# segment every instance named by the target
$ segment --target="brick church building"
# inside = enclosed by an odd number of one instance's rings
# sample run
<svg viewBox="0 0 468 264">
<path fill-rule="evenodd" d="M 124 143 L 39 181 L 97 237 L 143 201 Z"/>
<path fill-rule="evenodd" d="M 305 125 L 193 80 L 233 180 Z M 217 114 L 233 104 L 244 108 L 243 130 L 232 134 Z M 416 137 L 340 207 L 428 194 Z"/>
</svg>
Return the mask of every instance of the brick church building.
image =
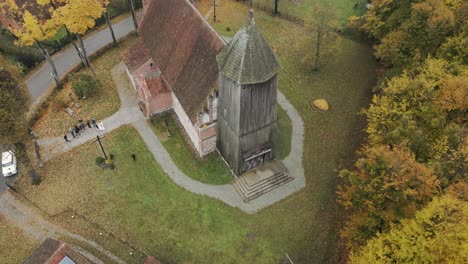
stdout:
<svg viewBox="0 0 468 264">
<path fill-rule="evenodd" d="M 138 40 L 123 52 L 122 56 L 126 67 L 127 73 L 138 95 L 140 108 L 146 116 L 157 114 L 170 109 L 174 111 L 200 156 L 204 156 L 216 149 L 216 129 L 218 93 L 218 68 L 216 56 L 225 45 L 224 41 L 205 20 L 194 6 L 187 0 L 144 0 L 143 9 L 139 19 Z"/>
<path fill-rule="evenodd" d="M 278 74 L 281 67 L 273 51 L 255 24 L 251 10 L 248 24 L 239 30 L 229 43 L 225 42 L 207 22 L 189 0 L 148 0 L 143 2 L 143 9 L 138 32 L 140 38 L 122 54 L 129 77 L 138 94 L 140 107 L 147 117 L 170 109 L 174 111 L 200 156 L 203 156 L 217 149 L 236 175 L 240 174 L 260 166 L 275 158 L 275 149 L 274 138 L 276 131 L 277 117 L 276 113 Z"/>
</svg>

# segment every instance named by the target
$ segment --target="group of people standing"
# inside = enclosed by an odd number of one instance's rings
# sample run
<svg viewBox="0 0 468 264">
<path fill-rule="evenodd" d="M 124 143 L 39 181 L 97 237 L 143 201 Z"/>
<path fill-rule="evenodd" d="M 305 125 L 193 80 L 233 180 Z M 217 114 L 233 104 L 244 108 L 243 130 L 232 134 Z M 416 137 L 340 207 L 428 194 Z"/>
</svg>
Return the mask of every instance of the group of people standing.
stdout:
<svg viewBox="0 0 468 264">
<path fill-rule="evenodd" d="M 90 122 L 89 118 L 85 123 L 81 117 L 78 121 L 78 123 L 68 129 L 68 131 L 72 136 L 74 138 L 78 137 L 85 131 L 86 127 L 90 128 L 94 128 L 93 127 L 98 130 L 99 128 L 95 119 L 93 117 Z M 68 133 L 64 135 L 64 139 L 67 143 L 72 141 L 68 139 Z"/>
</svg>

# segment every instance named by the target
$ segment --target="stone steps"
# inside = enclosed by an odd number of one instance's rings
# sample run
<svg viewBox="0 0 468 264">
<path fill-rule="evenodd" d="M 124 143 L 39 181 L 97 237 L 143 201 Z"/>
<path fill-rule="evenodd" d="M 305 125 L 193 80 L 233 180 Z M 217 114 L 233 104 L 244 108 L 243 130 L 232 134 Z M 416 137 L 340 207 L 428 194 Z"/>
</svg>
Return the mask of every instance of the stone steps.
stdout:
<svg viewBox="0 0 468 264">
<path fill-rule="evenodd" d="M 244 202 L 248 202 L 286 183 L 294 179 L 290 176 L 289 176 L 287 172 L 284 167 L 284 169 L 278 169 L 274 174 L 251 185 L 249 185 L 242 175 L 237 178 L 234 186 L 236 190 L 242 198 Z"/>
</svg>

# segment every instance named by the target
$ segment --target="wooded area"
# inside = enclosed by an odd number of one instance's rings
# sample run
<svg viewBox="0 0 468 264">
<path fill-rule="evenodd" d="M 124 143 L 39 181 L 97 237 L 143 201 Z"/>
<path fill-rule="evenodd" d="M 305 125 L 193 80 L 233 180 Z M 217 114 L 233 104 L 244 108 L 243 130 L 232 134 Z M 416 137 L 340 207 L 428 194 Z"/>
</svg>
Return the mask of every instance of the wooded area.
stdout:
<svg viewBox="0 0 468 264">
<path fill-rule="evenodd" d="M 422 224 L 421 217 L 445 201 L 451 205 L 466 206 L 468 147 L 468 137 L 466 125 L 468 104 L 467 37 L 468 2 L 464 1 L 427 0 L 423 1 L 396 1 L 376 0 L 364 16 L 350 18 L 350 25 L 370 36 L 375 43 L 374 47 L 375 55 L 385 67 L 385 71 L 379 82 L 371 106 L 365 112 L 367 119 L 367 141 L 361 149 L 354 168 L 342 170 L 340 174 L 341 183 L 338 189 L 338 201 L 346 208 L 347 216 L 341 235 L 352 255 L 350 263 L 387 263 L 387 261 L 441 263 L 462 263 L 466 258 L 466 252 L 449 250 L 467 242 L 466 232 L 455 236 L 457 225 L 444 225 L 444 233 Z M 427 246 L 422 245 L 437 244 L 433 241 L 443 241 L 446 248 Z M 465 209 L 456 221 L 467 222 L 467 217 Z M 410 225 L 418 226 L 421 231 L 409 234 Z M 433 233 L 432 237 L 427 239 L 427 232 Z M 447 198 L 436 198 L 443 195 Z M 398 253 L 394 247 L 400 248 Z"/>
</svg>

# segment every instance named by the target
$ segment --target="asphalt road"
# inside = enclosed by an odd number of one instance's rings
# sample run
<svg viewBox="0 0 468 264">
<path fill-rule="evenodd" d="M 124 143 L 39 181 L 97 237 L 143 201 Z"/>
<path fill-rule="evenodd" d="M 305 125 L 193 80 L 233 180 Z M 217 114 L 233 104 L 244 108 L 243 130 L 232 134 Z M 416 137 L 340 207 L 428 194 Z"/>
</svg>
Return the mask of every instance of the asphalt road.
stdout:
<svg viewBox="0 0 468 264">
<path fill-rule="evenodd" d="M 11 183 L 17 178 L 20 173 L 20 172 L 16 174 L 13 176 L 7 177 L 3 177 L 3 176 L 0 170 L 0 194 L 4 192 L 2 191 L 5 191 L 7 187 L 6 186 L 6 182 Z"/>
<path fill-rule="evenodd" d="M 51 72 L 51 66 L 47 63 L 42 63 L 39 69 L 28 77 L 25 81 L 32 98 L 32 105 L 51 87 L 54 82 Z M 81 62 L 76 52 L 75 48 L 70 44 L 69 47 L 59 52 L 53 56 L 57 71 L 62 79 L 68 71 Z M 108 44 L 112 43 L 111 33 L 107 27 L 95 33 L 84 39 L 84 45 L 89 56 Z M 132 18 L 131 16 L 113 25 L 114 32 L 117 39 L 120 39 L 126 36 L 134 30 L 134 27 Z"/>
</svg>

